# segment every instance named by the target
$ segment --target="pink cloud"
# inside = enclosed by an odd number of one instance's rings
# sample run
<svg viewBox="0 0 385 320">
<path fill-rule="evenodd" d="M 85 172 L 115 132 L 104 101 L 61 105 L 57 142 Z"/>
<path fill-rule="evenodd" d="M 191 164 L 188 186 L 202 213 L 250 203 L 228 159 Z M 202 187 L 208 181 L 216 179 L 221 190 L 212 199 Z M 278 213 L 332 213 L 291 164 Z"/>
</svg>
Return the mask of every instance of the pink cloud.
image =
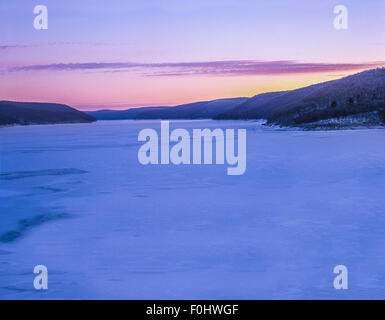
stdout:
<svg viewBox="0 0 385 320">
<path fill-rule="evenodd" d="M 334 72 L 352 70 L 358 70 L 370 68 L 383 64 L 379 62 L 367 63 L 308 63 L 292 61 L 266 61 L 244 60 L 235 60 L 231 61 L 188 62 L 168 63 L 144 63 L 122 62 L 98 62 L 76 63 L 68 63 L 29 65 L 9 68 L 7 72 L 36 71 L 78 71 L 123 72 L 135 71 L 147 76 L 175 76 L 198 75 L 229 75 L 233 76 L 242 75 L 264 75 L 287 74 L 309 73 L 330 72 Z"/>
</svg>

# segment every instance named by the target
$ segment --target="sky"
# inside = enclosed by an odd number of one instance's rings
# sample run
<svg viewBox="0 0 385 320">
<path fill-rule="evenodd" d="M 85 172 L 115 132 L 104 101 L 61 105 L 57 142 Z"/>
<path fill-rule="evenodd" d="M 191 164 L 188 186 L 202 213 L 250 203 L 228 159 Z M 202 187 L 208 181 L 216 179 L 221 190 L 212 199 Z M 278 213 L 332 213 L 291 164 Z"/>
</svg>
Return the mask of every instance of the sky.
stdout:
<svg viewBox="0 0 385 320">
<path fill-rule="evenodd" d="M 259 1 L 255 0 L 140 0 L 68 0 L 64 1 L 50 0 L 0 0 L 0 100 L 32 101 L 65 103 L 83 110 L 111 109 L 125 109 L 133 107 L 174 105 L 196 101 L 253 95 L 269 91 L 286 90 L 335 79 L 367 69 L 385 65 L 385 0 L 294 1 L 282 0 Z M 35 5 L 45 5 L 48 10 L 48 30 L 36 30 L 32 24 L 36 16 L 33 12 Z M 336 5 L 345 5 L 348 10 L 348 30 L 336 30 L 333 25 L 335 17 L 333 10 Z"/>
</svg>

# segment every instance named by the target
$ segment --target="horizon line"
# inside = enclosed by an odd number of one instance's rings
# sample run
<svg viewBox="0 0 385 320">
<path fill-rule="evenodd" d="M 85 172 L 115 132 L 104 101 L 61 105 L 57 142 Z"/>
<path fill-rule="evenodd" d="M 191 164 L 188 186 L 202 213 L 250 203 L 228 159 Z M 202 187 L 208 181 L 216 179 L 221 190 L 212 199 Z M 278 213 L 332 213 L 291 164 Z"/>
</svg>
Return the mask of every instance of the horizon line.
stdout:
<svg viewBox="0 0 385 320">
<path fill-rule="evenodd" d="M 175 104 L 166 104 L 162 103 L 154 104 L 145 104 L 147 103 L 139 104 L 125 104 L 125 103 L 106 105 L 107 104 L 99 105 L 92 104 L 86 105 L 83 104 L 79 105 L 74 105 L 73 107 L 81 111 L 104 111 L 108 110 L 115 111 L 123 111 L 132 109 L 147 108 L 158 108 L 165 107 L 163 108 L 174 107 L 189 104 L 201 102 L 206 102 L 219 100 L 234 99 L 239 99 L 243 98 L 248 99 L 258 95 L 267 93 L 276 92 L 282 92 L 300 89 L 326 82 L 339 80 L 362 72 L 373 70 L 380 68 L 384 68 L 384 66 L 377 65 L 376 68 L 362 70 L 359 72 L 347 75 L 345 74 L 335 79 L 326 81 L 322 81 L 314 83 L 309 85 L 303 86 L 299 86 L 292 89 L 286 90 L 282 90 L 264 91 L 248 96 L 242 96 L 226 97 L 210 99 L 193 100 Z M 117 106 L 125 107 L 121 109 L 116 109 Z"/>
</svg>

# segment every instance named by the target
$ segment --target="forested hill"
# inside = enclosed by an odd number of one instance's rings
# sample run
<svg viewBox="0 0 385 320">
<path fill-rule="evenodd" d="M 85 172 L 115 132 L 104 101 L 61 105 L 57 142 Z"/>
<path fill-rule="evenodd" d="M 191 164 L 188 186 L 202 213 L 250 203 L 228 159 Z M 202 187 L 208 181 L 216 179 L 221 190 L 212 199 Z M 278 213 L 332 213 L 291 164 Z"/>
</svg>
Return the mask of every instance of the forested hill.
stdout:
<svg viewBox="0 0 385 320">
<path fill-rule="evenodd" d="M 367 125 L 384 125 L 385 121 L 385 68 L 378 68 L 356 74 L 340 79 L 326 82 L 294 90 L 279 92 L 264 93 L 253 97 L 241 104 L 215 117 L 217 119 L 266 119 L 268 124 L 290 126 Z"/>
<path fill-rule="evenodd" d="M 73 108 L 63 104 L 49 103 L 22 102 L 0 101 L 0 125 L 15 125 L 48 124 L 71 123 L 87 123 L 97 121 L 93 117 Z"/>
</svg>

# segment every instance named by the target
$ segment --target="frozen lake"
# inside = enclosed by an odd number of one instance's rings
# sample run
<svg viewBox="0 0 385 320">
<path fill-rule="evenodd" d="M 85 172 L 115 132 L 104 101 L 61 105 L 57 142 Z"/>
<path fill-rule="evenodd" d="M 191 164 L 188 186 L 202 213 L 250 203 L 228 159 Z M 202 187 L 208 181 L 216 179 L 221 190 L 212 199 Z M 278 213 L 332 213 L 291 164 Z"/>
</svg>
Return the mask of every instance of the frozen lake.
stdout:
<svg viewBox="0 0 385 320">
<path fill-rule="evenodd" d="M 254 122 L 208 121 L 171 121 L 171 128 L 247 128 L 247 170 L 243 176 L 230 176 L 226 174 L 227 165 L 160 165 L 144 166 L 138 163 L 137 152 L 142 143 L 137 142 L 138 132 L 144 128 L 160 129 L 160 121 L 114 121 L 89 124 L 35 126 L 0 128 L 0 299 L 56 299 L 60 298 L 81 299 L 314 299 L 385 298 L 385 129 L 316 132 L 290 131 L 265 128 Z M 47 265 L 49 273 L 49 290 L 37 292 L 33 286 L 33 267 L 40 264 Z M 333 286 L 333 267 L 340 264 L 347 266 L 349 273 L 349 290 L 336 290 Z"/>
</svg>

